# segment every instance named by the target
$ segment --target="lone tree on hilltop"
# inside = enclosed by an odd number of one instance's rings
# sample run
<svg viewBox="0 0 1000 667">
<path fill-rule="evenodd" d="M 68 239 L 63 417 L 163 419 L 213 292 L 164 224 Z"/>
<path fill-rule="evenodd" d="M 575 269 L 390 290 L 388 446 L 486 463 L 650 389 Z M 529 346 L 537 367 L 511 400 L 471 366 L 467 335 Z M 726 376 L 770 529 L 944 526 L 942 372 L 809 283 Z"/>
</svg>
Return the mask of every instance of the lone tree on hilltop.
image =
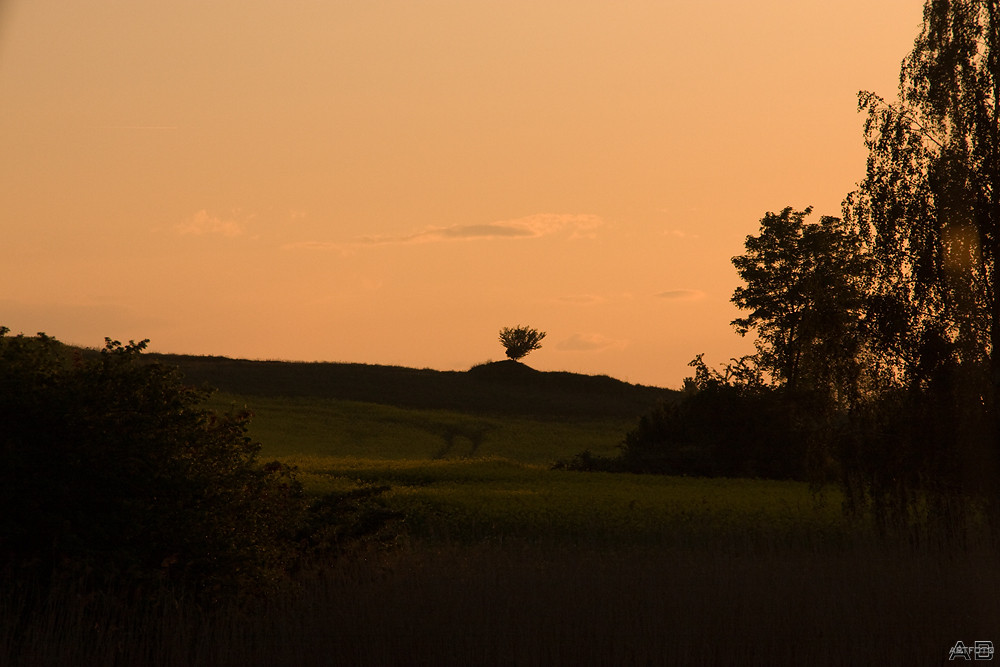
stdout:
<svg viewBox="0 0 1000 667">
<path fill-rule="evenodd" d="M 518 361 L 532 351 L 541 348 L 540 342 L 547 334 L 529 327 L 518 326 L 513 328 L 505 327 L 500 331 L 499 340 L 506 350 L 507 357 L 514 361 Z"/>
</svg>

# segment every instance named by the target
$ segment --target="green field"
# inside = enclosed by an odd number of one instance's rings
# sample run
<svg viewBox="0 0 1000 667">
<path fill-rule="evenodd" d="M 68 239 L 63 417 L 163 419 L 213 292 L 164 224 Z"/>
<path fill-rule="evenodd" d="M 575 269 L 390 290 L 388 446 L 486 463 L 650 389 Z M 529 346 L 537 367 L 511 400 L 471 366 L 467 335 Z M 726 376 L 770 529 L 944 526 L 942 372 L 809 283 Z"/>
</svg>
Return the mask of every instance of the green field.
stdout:
<svg viewBox="0 0 1000 667">
<path fill-rule="evenodd" d="M 250 434 L 262 443 L 264 457 L 309 456 L 390 460 L 448 460 L 501 457 L 524 463 L 547 465 L 585 449 L 611 454 L 635 420 L 621 417 L 549 419 L 515 416 L 496 416 L 436 409 L 419 409 L 325 398 L 232 396 L 223 394 L 215 397 L 214 402 L 219 408 L 246 407 L 254 414 Z"/>
<path fill-rule="evenodd" d="M 688 478 L 605 473 L 590 474 L 550 469 L 553 463 L 584 450 L 610 456 L 637 418 L 609 417 L 594 419 L 476 414 L 436 409 L 421 409 L 328 398 L 216 395 L 212 401 L 220 409 L 245 407 L 254 413 L 250 435 L 263 444 L 262 456 L 295 465 L 308 492 L 345 491 L 364 483 L 390 485 L 385 497 L 391 507 L 406 514 L 405 528 L 411 535 L 473 541 L 487 539 L 565 540 L 570 542 L 672 544 L 685 540 L 736 539 L 753 541 L 781 539 L 796 541 L 831 538 L 845 529 L 837 491 L 831 488 L 817 494 L 802 483 L 761 480 Z"/>
</svg>

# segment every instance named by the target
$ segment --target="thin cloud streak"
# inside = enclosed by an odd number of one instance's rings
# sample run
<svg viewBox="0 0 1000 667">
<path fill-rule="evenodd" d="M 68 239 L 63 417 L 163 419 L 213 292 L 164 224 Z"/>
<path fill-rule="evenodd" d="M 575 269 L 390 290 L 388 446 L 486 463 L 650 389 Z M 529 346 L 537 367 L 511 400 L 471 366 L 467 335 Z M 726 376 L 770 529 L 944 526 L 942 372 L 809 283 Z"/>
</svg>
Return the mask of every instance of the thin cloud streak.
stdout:
<svg viewBox="0 0 1000 667">
<path fill-rule="evenodd" d="M 670 229 L 662 232 L 663 235 L 681 239 L 699 239 L 700 235 L 682 230 L 678 229 Z"/>
<path fill-rule="evenodd" d="M 554 302 L 573 305 L 593 305 L 605 302 L 607 300 L 603 297 L 598 295 L 588 294 L 579 294 L 575 295 L 564 295 L 553 298 Z"/>
<path fill-rule="evenodd" d="M 159 125 L 105 125 L 102 129 L 141 130 L 177 130 L 179 126 Z"/>
<path fill-rule="evenodd" d="M 348 242 L 304 241 L 285 245 L 285 249 L 298 248 L 321 250 L 345 250 L 351 248 L 391 245 L 401 245 L 456 241 L 476 241 L 506 239 L 527 239 L 553 235 L 560 232 L 569 232 L 570 239 L 592 238 L 604 223 L 600 216 L 585 214 L 537 214 L 521 218 L 482 224 L 455 225 L 443 227 L 430 227 L 414 233 L 403 235 L 381 235 L 357 237 Z"/>
<path fill-rule="evenodd" d="M 701 290 L 683 289 L 675 289 L 662 292 L 655 295 L 658 298 L 667 300 L 684 301 L 697 300 L 703 298 L 705 294 Z"/>
<path fill-rule="evenodd" d="M 225 219 L 209 214 L 206 209 L 201 209 L 189 218 L 176 225 L 175 229 L 179 234 L 200 236 L 207 235 L 219 235 L 231 238 L 241 236 L 244 232 L 243 224 L 232 218 Z"/>
<path fill-rule="evenodd" d="M 628 346 L 629 341 L 609 338 L 600 334 L 592 333 L 583 333 L 577 332 L 555 344 L 555 349 L 567 352 L 598 352 L 610 349 L 623 349 Z"/>
<path fill-rule="evenodd" d="M 359 245 L 376 245 L 421 243 L 450 240 L 471 240 L 503 238 L 532 238 L 541 235 L 530 228 L 512 226 L 504 223 L 490 223 L 477 225 L 458 225 L 440 228 L 429 228 L 423 231 L 408 235 L 400 236 L 371 236 L 358 238 L 355 243 Z"/>
</svg>

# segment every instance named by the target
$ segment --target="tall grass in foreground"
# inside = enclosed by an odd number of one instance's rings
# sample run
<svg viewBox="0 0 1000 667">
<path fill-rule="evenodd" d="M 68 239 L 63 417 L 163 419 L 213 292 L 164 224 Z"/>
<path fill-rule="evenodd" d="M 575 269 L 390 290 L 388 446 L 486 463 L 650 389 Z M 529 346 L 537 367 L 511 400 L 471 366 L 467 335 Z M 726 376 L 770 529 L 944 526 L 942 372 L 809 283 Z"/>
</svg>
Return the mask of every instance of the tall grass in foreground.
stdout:
<svg viewBox="0 0 1000 667">
<path fill-rule="evenodd" d="M 27 601 L 8 586 L 0 604 L 0 664 L 136 666 L 211 665 L 613 665 L 652 664 L 717 665 L 795 664 L 800 665 L 925 664 L 944 662 L 954 642 L 993 639 L 1000 625 L 1000 570 L 995 552 L 981 549 L 924 551 L 866 541 L 827 552 L 774 545 L 768 554 L 709 548 L 582 547 L 510 542 L 469 545 L 410 543 L 390 552 L 360 554 L 334 568 L 308 575 L 298 586 L 261 602 L 257 609 L 203 611 L 182 601 L 123 607 L 107 597 L 68 588 L 56 592 L 28 619 L 19 618 Z"/>
</svg>

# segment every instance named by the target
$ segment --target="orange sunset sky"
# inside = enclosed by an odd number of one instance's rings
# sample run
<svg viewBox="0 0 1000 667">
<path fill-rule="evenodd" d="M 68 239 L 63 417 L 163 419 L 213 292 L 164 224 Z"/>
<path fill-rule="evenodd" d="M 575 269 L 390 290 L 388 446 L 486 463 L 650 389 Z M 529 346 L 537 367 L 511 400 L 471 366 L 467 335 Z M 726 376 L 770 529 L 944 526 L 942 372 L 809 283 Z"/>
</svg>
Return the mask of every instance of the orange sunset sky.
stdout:
<svg viewBox="0 0 1000 667">
<path fill-rule="evenodd" d="M 105 335 L 122 340 L 149 338 L 154 351 L 295 360 L 349 361 L 461 370 L 505 355 L 496 338 L 500 327 L 527 324 L 549 332 L 542 347 L 524 360 L 536 369 L 608 374 L 632 382 L 677 387 L 698 352 L 713 366 L 753 349 L 728 324 L 738 313 L 728 300 L 739 281 L 730 261 L 765 213 L 790 205 L 838 216 L 842 199 L 864 175 L 865 157 L 856 93 L 866 88 L 894 98 L 900 62 L 921 28 L 921 0 L 465 1 L 361 0 L 0 0 L 0 322 L 18 333 L 45 332 L 69 343 L 100 347 Z"/>
</svg>

